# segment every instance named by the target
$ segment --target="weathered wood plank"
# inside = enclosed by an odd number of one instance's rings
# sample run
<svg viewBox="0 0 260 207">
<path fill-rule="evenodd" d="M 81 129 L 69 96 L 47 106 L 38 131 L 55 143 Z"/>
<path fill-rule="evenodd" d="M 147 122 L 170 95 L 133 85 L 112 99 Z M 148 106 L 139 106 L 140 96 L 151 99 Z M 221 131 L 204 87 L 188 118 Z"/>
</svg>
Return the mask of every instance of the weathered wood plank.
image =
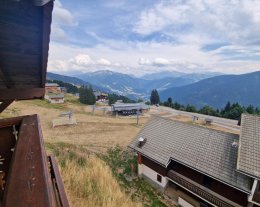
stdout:
<svg viewBox="0 0 260 207">
<path fill-rule="evenodd" d="M 43 7 L 43 14 L 42 12 L 43 17 L 42 32 L 43 30 L 42 37 L 42 72 L 41 81 L 42 87 L 45 87 L 46 78 L 46 74 L 48 61 L 48 54 L 49 50 L 50 34 L 51 30 L 52 14 L 51 16 L 53 9 L 53 1 L 51 1 Z"/>
<path fill-rule="evenodd" d="M 20 88 L 19 90 L 15 89 L 0 89 L 0 101 L 11 100 L 9 99 L 18 100 L 24 100 L 37 98 L 41 98 L 44 96 L 45 90 L 44 88 L 32 88 L 24 89 Z"/>
<path fill-rule="evenodd" d="M 58 166 L 55 159 L 53 155 L 48 156 L 48 157 L 50 164 L 50 168 L 51 176 L 58 193 L 58 199 L 62 207 L 69 207 L 69 205 L 65 191 L 61 177 L 59 171 Z"/>
<path fill-rule="evenodd" d="M 5 70 L 4 72 L 1 67 L 0 65 L 0 78 L 4 84 L 7 88 L 10 88 L 12 84 L 12 82 L 9 76 L 6 76 Z M 0 112 L 1 114 L 1 110 Z"/>
<path fill-rule="evenodd" d="M 0 129 L 6 127 L 16 125 L 20 125 L 21 123 L 23 118 L 27 116 L 17 116 L 19 117 L 8 118 L 0 119 Z"/>
<path fill-rule="evenodd" d="M 55 206 L 55 201 L 52 189 L 51 188 L 51 180 L 47 163 L 47 158 L 45 152 L 43 143 L 41 130 L 39 125 L 39 121 L 37 115 L 33 115 L 31 116 L 25 117 L 22 121 L 19 132 L 18 140 L 16 144 L 14 153 L 12 159 L 5 192 L 3 202 L 3 206 L 13 206 L 26 207 L 30 206 L 45 207 Z"/>
</svg>

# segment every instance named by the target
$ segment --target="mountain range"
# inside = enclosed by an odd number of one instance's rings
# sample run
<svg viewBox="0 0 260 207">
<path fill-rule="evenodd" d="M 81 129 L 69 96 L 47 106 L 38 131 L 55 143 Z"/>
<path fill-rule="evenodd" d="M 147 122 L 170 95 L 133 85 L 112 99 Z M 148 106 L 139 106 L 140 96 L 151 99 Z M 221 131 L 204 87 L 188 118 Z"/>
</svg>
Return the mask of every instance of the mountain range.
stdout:
<svg viewBox="0 0 260 207">
<path fill-rule="evenodd" d="M 174 101 L 179 102 L 183 104 L 190 104 L 194 105 L 199 108 L 205 105 L 211 106 L 215 108 L 223 108 L 228 101 L 233 103 L 236 102 L 244 106 L 252 105 L 260 107 L 260 71 L 256 72 L 238 75 L 223 75 L 205 79 L 195 83 L 180 87 L 175 87 L 169 88 L 161 92 L 160 95 L 162 100 L 166 100 L 168 97 L 172 97 Z"/>
<path fill-rule="evenodd" d="M 124 95 L 134 99 L 142 98 L 143 99 L 149 99 L 151 90 L 156 89 L 158 90 L 162 101 L 166 101 L 168 97 L 172 97 L 174 101 L 176 101 L 182 104 L 192 104 L 199 108 L 205 105 L 209 105 L 215 108 L 222 108 L 228 101 L 233 102 L 237 102 L 246 106 L 250 104 L 260 107 L 260 98 L 259 94 L 260 84 L 260 71 L 241 75 L 225 75 L 217 73 L 197 73 L 189 74 L 178 72 L 172 72 L 168 71 L 145 75 L 141 77 L 137 77 L 121 73 L 105 70 L 95 72 L 78 74 L 73 77 L 50 73 L 46 74 L 49 79 L 59 80 L 77 85 L 91 85 L 95 89 L 110 93 L 116 93 L 120 95 Z"/>
<path fill-rule="evenodd" d="M 189 84 L 196 82 L 203 79 L 214 76 L 216 75 L 211 73 L 199 74 L 187 74 L 179 72 L 172 72 L 164 71 L 168 76 L 164 77 L 157 74 L 151 74 L 144 77 L 144 76 L 140 78 L 133 76 L 121 73 L 114 72 L 107 70 L 98 71 L 89 73 L 78 74 L 74 76 L 94 85 L 100 86 L 112 92 L 128 96 L 131 98 L 148 98 L 152 90 L 156 88 L 159 92 L 160 91 L 173 87 L 183 86 Z M 163 78 L 157 78 L 161 76 Z M 149 79 L 148 81 L 147 76 Z"/>
<path fill-rule="evenodd" d="M 54 73 L 48 73 L 47 76 L 50 79 L 60 80 L 66 82 L 72 83 L 76 85 L 92 85 L 93 88 L 107 92 L 111 93 L 115 93 L 127 96 L 134 99 L 142 98 L 145 99 L 149 98 L 151 91 L 156 88 L 159 92 L 169 88 L 174 87 L 182 86 L 193 83 L 206 78 L 216 75 L 212 73 L 198 74 L 188 74 L 179 72 L 175 72 L 165 71 L 165 75 L 163 72 L 152 74 L 147 75 L 140 78 L 133 76 L 121 73 L 114 72 L 107 70 L 102 70 L 100 71 L 85 73 L 77 74 L 72 77 L 63 75 L 59 75 Z"/>
</svg>

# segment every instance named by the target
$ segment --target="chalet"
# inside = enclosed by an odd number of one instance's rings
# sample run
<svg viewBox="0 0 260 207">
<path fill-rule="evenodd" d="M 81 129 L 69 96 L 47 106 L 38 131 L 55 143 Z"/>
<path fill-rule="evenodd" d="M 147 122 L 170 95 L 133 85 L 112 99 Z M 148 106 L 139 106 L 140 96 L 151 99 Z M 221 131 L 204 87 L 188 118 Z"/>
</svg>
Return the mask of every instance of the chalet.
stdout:
<svg viewBox="0 0 260 207">
<path fill-rule="evenodd" d="M 94 94 L 96 98 L 96 101 L 101 102 L 106 102 L 108 99 L 108 94 L 98 91 L 95 91 Z"/>
<path fill-rule="evenodd" d="M 44 97 L 49 103 L 64 103 L 64 94 L 62 93 L 46 93 Z"/>
<path fill-rule="evenodd" d="M 0 87 L 0 112 L 6 109 L 15 100 L 43 99 L 45 92 L 46 71 L 47 67 L 49 44 L 53 5 L 53 0 L 0 0 Z M 30 206 L 45 207 L 68 207 L 69 205 L 54 156 L 47 156 L 43 142 L 43 138 L 40 121 L 38 115 L 27 115 L 17 117 L 0 119 L 0 207 L 26 207 Z"/>
<path fill-rule="evenodd" d="M 260 206 L 260 117 L 243 114 L 241 123 L 242 123 L 240 136 L 235 134 L 227 133 L 192 124 L 183 123 L 164 118 L 153 116 L 139 133 L 129 147 L 138 153 L 138 174 L 146 179 L 184 207 L 217 206 L 223 207 L 240 206 L 247 207 L 256 206 Z"/>
<path fill-rule="evenodd" d="M 64 91 L 66 88 L 64 90 L 64 87 L 60 87 L 57 83 L 46 83 L 45 86 L 45 94 L 44 98 L 50 103 L 64 103 Z"/>
<path fill-rule="evenodd" d="M 46 83 L 45 85 L 45 89 L 46 93 L 61 93 L 62 92 L 61 89 L 57 83 Z"/>
<path fill-rule="evenodd" d="M 148 105 L 141 103 L 120 103 L 118 104 L 112 104 L 111 106 L 111 110 L 113 114 L 128 115 L 130 115 L 145 112 L 143 111 L 148 111 L 150 109 Z"/>
</svg>

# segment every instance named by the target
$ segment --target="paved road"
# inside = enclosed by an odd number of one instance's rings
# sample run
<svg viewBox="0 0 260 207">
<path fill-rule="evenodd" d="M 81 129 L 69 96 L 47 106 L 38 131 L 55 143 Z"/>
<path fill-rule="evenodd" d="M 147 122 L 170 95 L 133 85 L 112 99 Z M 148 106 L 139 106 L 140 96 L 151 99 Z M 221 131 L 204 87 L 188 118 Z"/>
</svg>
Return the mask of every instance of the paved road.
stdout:
<svg viewBox="0 0 260 207">
<path fill-rule="evenodd" d="M 157 107 L 155 106 L 150 107 L 152 108 L 159 111 L 160 112 L 167 112 L 171 114 L 172 115 L 167 115 L 164 117 L 169 117 L 175 115 L 179 115 L 190 116 L 196 116 L 202 119 L 209 118 L 213 120 L 213 122 L 212 124 L 223 127 L 229 129 L 239 131 L 240 129 L 241 128 L 237 125 L 238 121 L 234 120 L 217 117 L 206 115 L 195 113 L 188 112 L 176 110 L 168 107 L 162 106 Z"/>
</svg>

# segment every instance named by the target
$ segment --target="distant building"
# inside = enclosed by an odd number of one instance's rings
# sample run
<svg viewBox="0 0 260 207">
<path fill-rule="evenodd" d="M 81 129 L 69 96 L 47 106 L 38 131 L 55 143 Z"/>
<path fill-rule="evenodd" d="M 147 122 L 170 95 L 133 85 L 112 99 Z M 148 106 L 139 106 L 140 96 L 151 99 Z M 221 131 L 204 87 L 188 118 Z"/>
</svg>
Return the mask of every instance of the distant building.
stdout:
<svg viewBox="0 0 260 207">
<path fill-rule="evenodd" d="M 57 83 L 46 83 L 45 86 L 45 93 L 50 93 L 48 92 L 53 93 L 61 93 L 61 89 Z"/>
<path fill-rule="evenodd" d="M 205 118 L 205 124 L 207 125 L 211 125 L 213 123 L 213 119 L 209 118 Z"/>
<path fill-rule="evenodd" d="M 98 91 L 94 91 L 94 94 L 96 98 L 96 101 L 102 102 L 106 102 L 108 99 L 108 95 L 109 94 Z"/>
<path fill-rule="evenodd" d="M 60 86 L 56 83 L 46 83 L 45 86 L 45 94 L 44 98 L 50 103 L 64 103 L 64 95 L 63 91 L 64 92 L 66 88 L 64 87 L 58 87 Z"/>
<path fill-rule="evenodd" d="M 123 100 L 118 100 L 114 103 L 117 104 L 123 104 Z"/>
<path fill-rule="evenodd" d="M 111 111 L 114 113 L 112 114 L 129 115 L 140 113 L 144 113 L 142 112 L 147 111 L 151 108 L 149 106 L 142 103 L 116 103 L 111 105 Z"/>
<path fill-rule="evenodd" d="M 45 95 L 45 99 L 50 103 L 64 103 L 64 94 L 62 93 L 56 94 L 58 93 L 46 93 Z"/>
<path fill-rule="evenodd" d="M 130 146 L 138 155 L 138 174 L 163 191 L 164 193 L 184 207 L 218 206 L 223 207 L 253 207 L 260 206 L 260 117 L 242 114 L 241 131 L 240 136 L 235 134 L 227 133 L 191 124 L 179 122 L 164 118 L 153 116 L 139 133 Z"/>
</svg>

